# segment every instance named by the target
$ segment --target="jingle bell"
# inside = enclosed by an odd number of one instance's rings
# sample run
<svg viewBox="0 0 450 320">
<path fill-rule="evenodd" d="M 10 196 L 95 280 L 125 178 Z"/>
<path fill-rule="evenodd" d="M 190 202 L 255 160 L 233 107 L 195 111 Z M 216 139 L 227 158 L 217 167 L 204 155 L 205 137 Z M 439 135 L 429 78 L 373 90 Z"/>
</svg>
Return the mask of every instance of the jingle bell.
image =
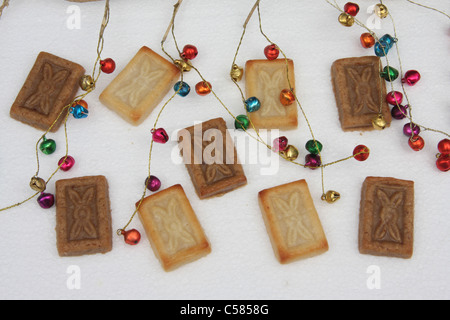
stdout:
<svg viewBox="0 0 450 320">
<path fill-rule="evenodd" d="M 46 182 L 41 178 L 37 177 L 33 177 L 30 182 L 30 185 L 31 189 L 37 192 L 44 192 L 46 189 Z"/>
<path fill-rule="evenodd" d="M 324 195 L 322 196 L 322 200 L 325 201 L 330 204 L 337 202 L 341 197 L 340 193 L 339 193 L 335 191 L 329 191 Z"/>
<path fill-rule="evenodd" d="M 244 72 L 244 70 L 243 68 L 238 66 L 239 65 L 234 64 L 230 73 L 230 75 L 233 81 L 238 82 L 242 80 Z"/>
<path fill-rule="evenodd" d="M 91 75 L 84 75 L 80 80 L 79 84 L 82 90 L 85 91 L 89 91 L 95 88 L 95 83 Z"/>
<path fill-rule="evenodd" d="M 192 67 L 191 66 L 188 62 L 184 60 L 179 59 L 174 61 L 175 65 L 183 72 L 187 72 L 191 71 Z"/>
<path fill-rule="evenodd" d="M 387 124 L 386 120 L 384 119 L 383 115 L 379 114 L 372 120 L 372 124 L 375 129 L 378 130 L 383 130 L 386 128 Z"/>
<path fill-rule="evenodd" d="M 286 158 L 286 159 L 290 161 L 294 161 L 297 160 L 298 156 L 299 156 L 299 152 L 297 148 L 291 145 L 289 145 L 285 150 L 280 153 Z"/>
<path fill-rule="evenodd" d="M 339 17 L 339 22 L 344 26 L 349 27 L 353 26 L 353 25 L 355 21 L 354 17 L 349 14 L 345 13 L 342 13 Z"/>
</svg>

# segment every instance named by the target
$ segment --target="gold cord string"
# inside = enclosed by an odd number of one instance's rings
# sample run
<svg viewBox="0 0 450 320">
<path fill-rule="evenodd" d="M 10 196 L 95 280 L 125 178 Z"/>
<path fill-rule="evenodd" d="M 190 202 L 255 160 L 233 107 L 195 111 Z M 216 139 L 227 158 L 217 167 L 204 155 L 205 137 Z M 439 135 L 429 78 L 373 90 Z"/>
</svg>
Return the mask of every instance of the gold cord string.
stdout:
<svg viewBox="0 0 450 320">
<path fill-rule="evenodd" d="M 173 14 L 168 28 L 161 42 L 161 49 L 171 61 L 175 62 L 175 58 L 170 55 L 165 49 L 164 45 L 170 32 L 171 32 L 176 49 L 181 56 L 181 52 L 178 45 L 175 34 L 175 19 L 180 7 L 182 0 L 179 0 L 177 4 L 175 4 Z M 201 79 L 207 86 L 216 99 L 235 121 L 237 121 L 236 117 L 219 97 L 200 72 L 196 67 L 189 63 L 190 67 L 195 71 Z M 144 191 L 140 200 L 137 204 L 136 208 L 127 223 L 123 228 L 117 230 L 117 235 L 121 236 L 130 225 L 138 212 L 147 194 L 147 186 L 145 186 Z M 233 65 L 235 64 L 238 54 L 239 49 L 243 41 L 246 31 L 247 25 L 252 15 L 257 8 L 259 9 L 259 4 L 260 0 L 258 0 L 252 10 L 244 25 L 244 30 L 239 42 L 238 49 L 234 58 Z M 174 99 L 181 89 L 181 84 L 179 89 L 175 92 L 172 95 L 164 104 L 159 112 L 154 124 L 153 127 L 155 129 L 162 113 L 170 102 Z M 247 135 L 266 146 L 271 151 L 273 147 L 269 145 L 260 137 L 259 133 L 252 124 L 257 136 L 252 135 L 247 129 L 242 128 Z M 329 163 L 320 166 L 322 170 L 326 167 L 334 165 L 344 161 L 346 161 L 362 154 L 368 153 L 363 151 L 352 156 Z M 152 152 L 154 143 L 152 139 L 150 146 L 148 166 L 148 177 L 151 177 L 151 170 Z M 280 154 L 281 157 L 295 164 L 307 168 L 311 167 L 287 159 L 285 155 Z M 244 101 L 246 100 L 241 89 L 238 84 L 234 81 L 240 91 Z M 183 77 L 184 71 L 181 69 L 181 83 L 183 83 Z M 322 181 L 323 179 L 323 170 L 322 172 Z M 285 56 L 286 62 L 288 58 Z"/>
<path fill-rule="evenodd" d="M 412 110 L 413 108 L 406 91 L 406 88 L 401 80 L 401 85 L 405 98 L 409 105 L 409 109 L 406 114 L 402 112 L 410 122 L 411 129 L 415 125 L 419 126 L 422 131 L 429 131 L 441 134 L 450 137 L 450 135 L 444 131 L 431 128 L 425 126 L 421 124 L 414 122 L 412 116 Z M 402 60 L 401 60 L 398 42 L 398 36 L 395 23 L 389 9 L 388 14 L 392 22 L 394 33 L 395 45 L 397 53 L 400 72 L 400 76 L 402 79 L 404 74 L 403 71 Z M 354 18 L 356 24 L 365 29 L 374 36 L 377 43 L 381 44 L 380 40 L 374 32 L 368 27 L 360 21 L 358 19 Z M 390 63 L 387 52 L 385 50 L 384 46 L 381 46 L 384 52 L 384 57 L 386 61 L 386 65 L 389 69 Z M 333 5 L 329 0 L 324 0 L 328 3 L 342 13 L 345 11 L 339 7 L 335 0 Z M 394 83 L 393 82 L 389 75 L 390 84 L 392 91 L 395 91 Z M 410 139 L 414 141 L 414 135 L 412 132 Z M 396 100 L 396 106 L 400 108 L 400 105 Z M 383 4 L 381 0 L 380 3 Z"/>
<path fill-rule="evenodd" d="M 3 10 L 8 6 L 9 6 L 9 0 L 3 0 L 3 2 L 1 6 L 0 7 L 0 19 L 2 15 L 3 14 Z"/>
<path fill-rule="evenodd" d="M 446 13 L 445 12 L 432 7 L 428 6 L 415 2 L 411 0 L 406 0 L 412 4 L 429 9 L 437 12 L 442 14 L 448 18 L 450 19 L 450 15 Z"/>
<path fill-rule="evenodd" d="M 56 119 L 39 139 L 36 144 L 35 150 L 37 167 L 36 173 L 34 177 L 38 177 L 40 171 L 39 148 L 40 143 L 59 121 L 64 115 L 64 121 L 63 121 L 65 137 L 65 155 L 62 162 L 46 181 L 47 185 L 57 173 L 68 157 L 69 149 L 69 145 L 67 127 L 67 122 L 70 115 L 69 111 L 72 106 L 79 101 L 84 99 L 87 95 L 93 91 L 101 73 L 100 64 L 104 43 L 104 33 L 109 21 L 110 5 L 110 0 L 106 0 L 105 7 L 105 11 L 99 37 L 97 48 L 97 56 L 93 71 L 94 86 L 83 94 L 76 96 L 72 102 L 64 107 Z M 0 209 L 1 212 L 17 207 L 31 200 L 42 192 L 36 192 L 34 195 L 19 203 Z M 98 65 L 98 75 L 95 76 L 97 68 Z"/>
</svg>

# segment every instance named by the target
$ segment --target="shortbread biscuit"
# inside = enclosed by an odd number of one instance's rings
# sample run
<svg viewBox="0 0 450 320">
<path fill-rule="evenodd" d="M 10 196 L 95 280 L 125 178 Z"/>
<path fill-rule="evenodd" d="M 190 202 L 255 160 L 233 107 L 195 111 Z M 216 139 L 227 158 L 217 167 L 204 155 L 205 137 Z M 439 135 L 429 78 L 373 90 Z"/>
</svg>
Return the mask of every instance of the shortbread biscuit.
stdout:
<svg viewBox="0 0 450 320">
<path fill-rule="evenodd" d="M 305 180 L 298 181 L 261 191 L 259 194 L 259 203 L 267 230 L 276 256 L 280 263 L 285 264 L 301 259 L 308 258 L 322 254 L 329 250 L 328 243 L 315 207 L 307 184 Z"/>
<path fill-rule="evenodd" d="M 288 106 L 284 106 L 279 99 L 282 91 L 289 88 L 287 69 L 289 70 L 289 79 L 295 94 L 295 81 L 294 64 L 292 60 L 288 60 L 287 67 L 285 58 L 271 61 L 267 60 L 251 60 L 246 63 L 246 92 L 247 98 L 255 97 L 259 99 L 261 103 L 261 107 L 258 111 L 250 113 L 250 118 L 256 129 L 279 129 L 283 130 L 296 129 L 298 126 L 298 107 L 296 102 Z"/>
<path fill-rule="evenodd" d="M 178 136 L 179 146 L 183 155 L 183 159 L 197 193 L 200 199 L 204 199 L 225 194 L 247 184 L 247 180 L 242 166 L 239 162 L 233 139 L 231 137 L 227 129 L 226 122 L 221 118 L 217 118 L 179 131 Z"/>
<path fill-rule="evenodd" d="M 362 189 L 360 215 L 359 238 L 359 247 L 360 253 L 378 256 L 396 257 L 400 258 L 409 259 L 413 256 L 414 232 L 414 182 L 391 178 L 369 177 L 365 180 Z"/>
<path fill-rule="evenodd" d="M 136 55 L 124 69 L 110 84 L 103 92 L 100 96 L 100 101 L 111 110 L 119 114 L 123 119 L 136 126 L 140 124 L 144 121 L 163 99 L 166 94 L 171 90 L 176 82 L 181 71 L 174 65 L 147 47 L 142 47 Z"/>
<path fill-rule="evenodd" d="M 177 185 L 150 196 L 144 199 L 139 209 L 139 216 L 155 254 L 160 261 L 164 270 L 168 272 L 208 255 L 211 251 L 211 247 L 183 189 L 181 185 Z M 135 205 L 139 207 L 139 202 Z"/>
<path fill-rule="evenodd" d="M 65 117 L 66 113 L 58 118 L 63 109 L 73 101 L 79 88 L 79 81 L 86 71 L 83 67 L 75 63 L 45 52 L 41 52 L 38 56 L 36 61 L 27 78 L 10 111 L 10 115 L 12 118 L 36 128 L 45 131 L 56 121 L 56 123 L 50 132 L 56 132 L 61 125 Z"/>
<path fill-rule="evenodd" d="M 108 185 L 107 179 L 103 176 L 92 176 L 56 181 L 56 223 L 57 247 L 60 257 L 88 255 L 86 254 L 106 253 L 112 250 L 112 236 L 111 215 Z"/>
<path fill-rule="evenodd" d="M 374 129 L 371 121 L 380 113 L 380 108 L 389 128 L 392 118 L 389 107 L 385 99 L 387 94 L 386 83 L 380 76 L 380 71 L 381 61 L 379 57 L 372 56 L 357 58 L 349 58 L 338 60 L 333 64 L 331 71 L 332 82 L 337 106 L 342 129 L 345 131 L 369 131 Z"/>
</svg>

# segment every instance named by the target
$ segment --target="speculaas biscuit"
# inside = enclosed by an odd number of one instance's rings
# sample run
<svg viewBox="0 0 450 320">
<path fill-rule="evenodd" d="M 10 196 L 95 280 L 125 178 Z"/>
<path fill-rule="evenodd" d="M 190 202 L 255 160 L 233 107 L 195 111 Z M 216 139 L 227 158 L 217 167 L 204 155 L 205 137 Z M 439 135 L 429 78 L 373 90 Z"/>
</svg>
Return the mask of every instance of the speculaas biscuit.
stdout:
<svg viewBox="0 0 450 320">
<path fill-rule="evenodd" d="M 276 256 L 280 263 L 285 264 L 298 260 L 313 257 L 324 253 L 329 250 L 328 243 L 323 228 L 316 210 L 307 184 L 305 180 L 298 181 L 261 191 L 259 194 L 259 202 L 265 224 Z"/>
<path fill-rule="evenodd" d="M 185 164 L 200 200 L 225 194 L 247 184 L 247 180 L 242 166 L 239 162 L 233 139 L 227 130 L 226 122 L 221 118 L 216 118 L 179 131 L 178 136 L 179 144 Z"/>
<path fill-rule="evenodd" d="M 362 188 L 360 215 L 359 238 L 359 249 L 362 254 L 368 254 L 378 256 L 382 256 L 395 257 L 407 259 L 411 258 L 413 254 L 414 234 L 414 181 L 400 180 L 392 178 L 368 177 L 365 181 Z"/>
<path fill-rule="evenodd" d="M 41 130 L 46 131 L 56 121 L 54 126 L 51 131 L 56 132 L 61 125 L 64 119 L 64 114 L 58 117 L 63 109 L 73 101 L 79 88 L 79 80 L 85 74 L 85 69 L 80 65 L 45 52 L 41 52 L 38 56 L 36 61 L 13 105 L 10 111 L 10 117 Z"/>
<path fill-rule="evenodd" d="M 139 209 L 139 216 L 151 244 L 153 250 L 165 271 L 172 271 L 186 264 L 199 259 L 207 255 L 211 252 L 211 248 L 202 228 L 192 207 L 181 185 L 176 185 L 165 190 L 159 192 L 144 199 Z M 139 202 L 135 205 L 139 207 Z"/>
<path fill-rule="evenodd" d="M 332 82 L 334 91 L 342 129 L 345 131 L 365 131 L 374 130 L 372 120 L 379 114 L 380 110 L 389 127 L 392 119 L 389 107 L 385 99 L 386 95 L 386 82 L 380 77 L 380 69 L 381 61 L 379 57 L 373 56 L 356 58 L 347 58 L 338 60 L 333 63 L 331 71 Z"/>
<path fill-rule="evenodd" d="M 59 255 L 63 257 L 72 256 L 77 256 L 101 253 L 106 253 L 112 250 L 112 233 L 110 204 L 108 186 L 108 182 L 104 176 L 93 176 L 62 180 L 56 181 L 56 222 L 57 244 Z"/>
</svg>

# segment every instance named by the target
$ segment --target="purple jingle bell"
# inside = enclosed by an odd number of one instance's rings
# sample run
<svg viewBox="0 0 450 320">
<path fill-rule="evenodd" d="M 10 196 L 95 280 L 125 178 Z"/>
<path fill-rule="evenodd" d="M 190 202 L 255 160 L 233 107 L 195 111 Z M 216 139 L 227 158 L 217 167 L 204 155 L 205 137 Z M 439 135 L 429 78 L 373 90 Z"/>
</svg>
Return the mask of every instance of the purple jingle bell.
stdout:
<svg viewBox="0 0 450 320">
<path fill-rule="evenodd" d="M 305 165 L 306 167 L 312 169 L 310 170 L 314 170 L 316 169 L 322 165 L 321 160 L 319 155 L 309 154 L 305 157 Z"/>
<path fill-rule="evenodd" d="M 408 106 L 404 106 L 400 105 L 401 106 L 394 106 L 391 111 L 392 117 L 397 120 L 401 120 L 406 118 L 407 116 L 407 112 Z"/>
<path fill-rule="evenodd" d="M 150 176 L 150 177 L 146 179 L 145 184 L 148 189 L 153 192 L 154 192 L 158 191 L 161 187 L 161 182 L 158 178 L 154 176 Z"/>
<path fill-rule="evenodd" d="M 404 134 L 409 137 L 416 136 L 417 136 L 420 134 L 421 130 L 419 126 L 415 124 L 408 123 L 404 126 L 403 130 Z"/>
<path fill-rule="evenodd" d="M 49 193 L 43 193 L 38 197 L 37 201 L 41 208 L 45 209 L 49 209 L 54 206 L 55 200 L 54 195 Z"/>
</svg>

